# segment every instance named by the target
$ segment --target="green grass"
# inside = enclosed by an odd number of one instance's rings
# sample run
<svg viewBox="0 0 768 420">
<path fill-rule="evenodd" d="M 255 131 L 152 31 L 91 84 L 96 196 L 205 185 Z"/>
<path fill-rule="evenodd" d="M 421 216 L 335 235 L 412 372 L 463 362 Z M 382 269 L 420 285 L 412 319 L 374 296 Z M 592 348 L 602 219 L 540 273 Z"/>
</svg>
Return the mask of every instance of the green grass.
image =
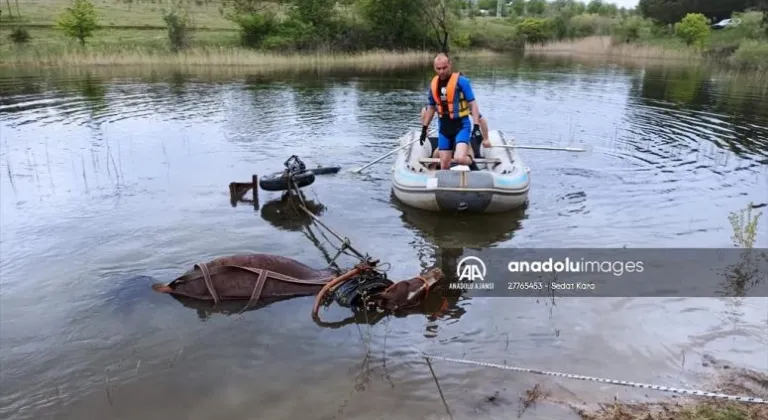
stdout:
<svg viewBox="0 0 768 420">
<path fill-rule="evenodd" d="M 719 402 L 699 401 L 694 403 L 681 404 L 671 403 L 647 404 L 624 404 L 616 402 L 596 411 L 581 410 L 577 413 L 584 420 L 762 420 L 768 417 L 768 411 L 763 404 L 753 404 L 737 402 Z"/>
<path fill-rule="evenodd" d="M 139 48 L 147 50 L 168 51 L 168 37 L 166 29 L 141 29 L 103 28 L 94 32 L 94 36 L 87 41 L 86 49 L 93 51 L 108 51 L 129 50 Z M 0 44 L 0 54 L 27 55 L 31 54 L 42 55 L 53 55 L 70 51 L 78 47 L 77 42 L 67 37 L 55 28 L 29 28 L 31 38 L 27 44 L 18 46 L 6 41 Z M 209 30 L 207 31 L 194 31 L 193 40 L 195 46 L 200 47 L 233 46 L 238 43 L 238 33 L 230 30 Z M 7 41 L 12 29 L 4 26 L 0 31 L 0 37 Z"/>
<path fill-rule="evenodd" d="M 144 0 L 137 4 L 127 4 L 119 0 L 94 0 L 98 16 L 99 24 L 108 27 L 151 28 L 165 28 L 165 24 L 162 19 L 162 9 L 171 7 L 169 1 L 155 0 L 154 4 L 149 0 Z M 71 2 L 67 0 L 18 0 L 21 18 L 17 17 L 15 0 L 10 0 L 14 19 L 9 19 L 6 1 L 0 2 L 3 13 L 0 25 L 15 25 L 21 23 L 33 27 L 54 25 L 60 15 Z M 195 26 L 202 29 L 223 29 L 236 30 L 237 26 L 223 17 L 219 11 L 220 1 L 212 1 L 198 5 L 192 0 L 189 7 L 189 13 Z"/>
</svg>

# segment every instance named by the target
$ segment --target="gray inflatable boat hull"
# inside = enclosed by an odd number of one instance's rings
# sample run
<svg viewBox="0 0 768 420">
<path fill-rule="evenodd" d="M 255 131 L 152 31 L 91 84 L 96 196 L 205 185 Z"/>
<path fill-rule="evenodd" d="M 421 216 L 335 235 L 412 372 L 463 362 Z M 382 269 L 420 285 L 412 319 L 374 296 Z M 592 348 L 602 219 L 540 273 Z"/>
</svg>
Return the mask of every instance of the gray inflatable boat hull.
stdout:
<svg viewBox="0 0 768 420">
<path fill-rule="evenodd" d="M 424 160 L 431 157 L 433 145 L 427 142 L 423 146 L 416 142 L 400 150 L 392 168 L 393 193 L 397 199 L 409 206 L 435 212 L 451 212 L 496 213 L 509 211 L 527 204 L 530 181 L 530 171 L 514 148 L 480 148 L 481 158 L 493 160 L 493 163 L 476 163 L 480 170 L 471 171 L 465 166 L 454 167 L 450 170 L 428 169 L 429 163 Z M 488 135 L 492 145 L 510 144 L 499 130 L 491 130 Z M 419 137 L 420 131 L 413 130 L 400 138 L 400 146 L 405 145 Z"/>
</svg>

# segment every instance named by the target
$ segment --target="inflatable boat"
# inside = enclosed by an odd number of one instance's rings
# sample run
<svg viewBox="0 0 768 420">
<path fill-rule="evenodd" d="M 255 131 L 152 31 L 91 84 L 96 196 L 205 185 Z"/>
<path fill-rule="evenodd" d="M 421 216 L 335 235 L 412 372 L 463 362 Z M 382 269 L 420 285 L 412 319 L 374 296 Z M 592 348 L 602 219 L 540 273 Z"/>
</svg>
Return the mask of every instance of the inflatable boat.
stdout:
<svg viewBox="0 0 768 420">
<path fill-rule="evenodd" d="M 450 169 L 440 170 L 439 158 L 431 157 L 437 148 L 437 133 L 430 133 L 428 142 L 420 145 L 418 141 L 420 130 L 414 130 L 400 137 L 400 146 L 405 146 L 399 151 L 392 169 L 393 193 L 397 199 L 409 206 L 429 211 L 448 212 L 499 213 L 519 208 L 527 203 L 530 180 L 528 168 L 515 149 L 495 146 L 512 145 L 499 130 L 489 130 L 489 137 L 492 147 L 486 148 L 478 142 L 472 141 L 472 148 L 475 154 L 476 169 L 471 171 L 467 165 L 455 165 Z"/>
</svg>

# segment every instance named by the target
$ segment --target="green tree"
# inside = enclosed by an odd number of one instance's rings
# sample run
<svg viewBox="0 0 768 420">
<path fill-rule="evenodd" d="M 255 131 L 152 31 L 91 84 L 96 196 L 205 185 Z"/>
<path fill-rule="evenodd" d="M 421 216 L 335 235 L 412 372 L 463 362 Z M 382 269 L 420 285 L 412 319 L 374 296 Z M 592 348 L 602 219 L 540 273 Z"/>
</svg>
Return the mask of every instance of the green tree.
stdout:
<svg viewBox="0 0 768 420">
<path fill-rule="evenodd" d="M 768 0 L 757 0 L 757 4 L 760 11 L 761 10 L 763 15 L 762 19 L 761 24 L 765 31 L 765 35 L 768 36 Z"/>
<path fill-rule="evenodd" d="M 697 13 L 689 13 L 679 22 L 675 24 L 674 29 L 676 35 L 685 41 L 687 45 L 694 45 L 701 48 L 707 40 L 710 34 L 710 26 L 708 20 L 703 14 Z"/>
<path fill-rule="evenodd" d="M 581 14 L 585 12 L 586 8 L 583 2 L 578 2 L 574 0 L 556 0 L 549 3 L 549 8 L 553 11 L 562 16 L 563 18 L 568 19 L 573 16 Z"/>
<path fill-rule="evenodd" d="M 543 15 L 547 8 L 547 4 L 545 0 L 528 0 L 526 7 L 527 12 L 532 15 Z"/>
<path fill-rule="evenodd" d="M 420 3 L 422 10 L 422 15 L 429 31 L 433 34 L 435 43 L 439 46 L 441 52 L 449 53 L 449 36 L 454 32 L 459 12 L 459 2 L 456 0 L 422 0 Z"/>
<path fill-rule="evenodd" d="M 421 45 L 426 37 L 426 23 L 422 14 L 422 0 L 361 0 L 360 4 L 362 15 L 369 23 L 375 44 L 392 49 L 399 47 L 415 47 Z"/>
<path fill-rule="evenodd" d="M 517 16 L 522 16 L 525 12 L 526 7 L 526 3 L 525 0 L 512 0 L 510 8 L 514 13 Z"/>
<path fill-rule="evenodd" d="M 497 7 L 497 0 L 478 0 L 477 2 L 477 6 L 479 9 L 483 9 L 494 12 L 494 14 Z"/>
<path fill-rule="evenodd" d="M 291 0 L 293 7 L 292 12 L 292 16 L 303 22 L 310 24 L 318 31 L 324 31 L 328 29 L 332 20 L 335 15 L 335 11 L 334 7 L 336 0 Z"/>
<path fill-rule="evenodd" d="M 65 34 L 74 38 L 78 39 L 81 45 L 85 45 L 85 40 L 93 35 L 93 31 L 97 28 L 97 16 L 94 4 L 89 0 L 73 0 L 72 5 L 65 9 L 57 23 L 58 27 L 63 30 Z"/>
<path fill-rule="evenodd" d="M 520 35 L 522 35 L 527 43 L 538 44 L 542 44 L 551 38 L 552 32 L 546 19 L 536 18 L 527 18 L 516 27 Z"/>
<path fill-rule="evenodd" d="M 617 6 L 615 4 L 611 3 L 604 3 L 600 9 L 599 10 L 599 14 L 603 16 L 608 16 L 612 17 L 617 15 L 618 13 L 619 15 L 619 10 Z"/>
<path fill-rule="evenodd" d="M 643 19 L 634 15 L 623 20 L 615 29 L 615 34 L 617 38 L 621 40 L 621 42 L 628 43 L 636 41 L 640 37 L 643 26 Z"/>
<path fill-rule="evenodd" d="M 604 4 L 602 0 L 592 0 L 587 4 L 586 8 L 586 12 L 592 14 L 600 14 L 602 8 L 603 8 Z"/>
</svg>

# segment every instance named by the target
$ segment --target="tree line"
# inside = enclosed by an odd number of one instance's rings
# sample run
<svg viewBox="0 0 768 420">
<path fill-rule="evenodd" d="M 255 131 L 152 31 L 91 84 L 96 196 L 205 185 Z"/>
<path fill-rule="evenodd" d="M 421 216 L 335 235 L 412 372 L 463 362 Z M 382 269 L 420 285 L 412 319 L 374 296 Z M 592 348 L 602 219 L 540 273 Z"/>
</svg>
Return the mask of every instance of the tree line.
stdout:
<svg viewBox="0 0 768 420">
<path fill-rule="evenodd" d="M 516 49 L 526 44 L 596 35 L 618 35 L 628 40 L 635 38 L 638 27 L 637 18 L 650 20 L 660 25 L 680 23 L 688 14 L 700 14 L 707 18 L 708 24 L 730 17 L 733 13 L 752 9 L 764 11 L 763 25 L 768 31 L 768 0 L 641 0 L 635 9 L 620 8 L 605 0 L 578 1 L 574 0 L 503 0 L 501 6 L 494 0 L 223 0 L 221 12 L 241 27 L 243 45 L 253 47 L 284 50 L 329 49 L 350 51 L 377 48 L 394 50 L 431 49 L 447 52 L 453 47 L 476 47 L 496 49 Z M 509 32 L 489 40 L 489 35 L 467 29 L 466 19 L 482 15 L 496 16 L 499 11 L 504 19 L 495 21 L 507 27 Z M 287 10 L 281 17 L 277 10 Z"/>
<path fill-rule="evenodd" d="M 452 47 L 509 50 L 522 48 L 527 44 L 578 38 L 593 35 L 612 35 L 629 42 L 638 38 L 641 27 L 649 20 L 660 26 L 668 26 L 689 44 L 695 44 L 712 22 L 729 17 L 734 13 L 752 9 L 764 11 L 762 26 L 768 31 L 768 0 L 641 0 L 635 9 L 620 8 L 605 0 L 578 1 L 574 0 L 503 0 L 502 5 L 496 0 L 111 0 L 132 5 L 163 4 L 163 19 L 168 28 L 168 38 L 172 50 L 179 51 L 188 45 L 192 24 L 185 13 L 190 7 L 217 4 L 219 13 L 239 27 L 239 42 L 246 47 L 284 52 L 313 51 L 342 51 L 351 52 L 374 49 L 402 50 L 425 49 L 449 52 Z M 57 23 L 63 32 L 84 44 L 98 26 L 93 0 L 74 0 Z M 499 12 L 502 18 L 475 18 L 482 15 L 495 15 Z M 490 31 L 491 26 L 482 26 L 483 21 L 492 23 L 494 31 Z M 14 41 L 24 38 L 16 32 Z"/>
<path fill-rule="evenodd" d="M 749 9 L 763 10 L 764 20 L 768 20 L 768 0 L 640 0 L 637 9 L 643 16 L 663 24 L 673 24 L 682 20 L 687 14 L 694 13 L 702 14 L 707 18 L 713 21 L 718 21 L 730 18 L 733 12 L 742 12 Z"/>
</svg>

